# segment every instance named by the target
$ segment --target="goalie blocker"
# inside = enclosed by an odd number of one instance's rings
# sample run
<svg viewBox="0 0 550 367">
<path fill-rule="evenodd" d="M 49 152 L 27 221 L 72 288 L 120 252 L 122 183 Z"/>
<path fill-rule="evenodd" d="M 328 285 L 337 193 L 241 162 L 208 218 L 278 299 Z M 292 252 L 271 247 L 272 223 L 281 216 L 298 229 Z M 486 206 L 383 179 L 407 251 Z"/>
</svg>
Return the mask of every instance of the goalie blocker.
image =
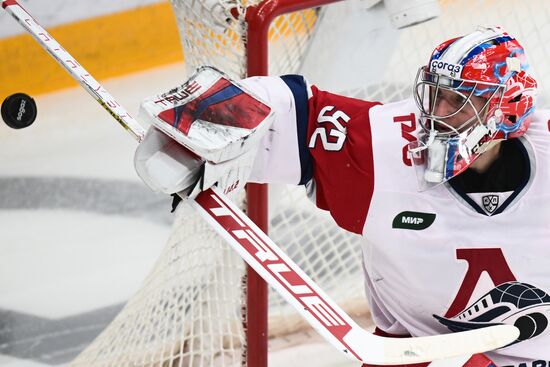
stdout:
<svg viewBox="0 0 550 367">
<path fill-rule="evenodd" d="M 134 162 L 136 170 L 141 179 L 154 191 L 194 198 L 200 192 L 216 184 L 227 194 L 244 186 L 251 171 L 257 147 L 271 125 L 273 114 L 269 106 L 252 93 L 213 67 L 202 67 L 183 85 L 166 93 L 149 98 L 142 102 L 140 112 L 140 120 L 151 124 L 143 143 L 139 145 L 136 151 Z"/>
</svg>

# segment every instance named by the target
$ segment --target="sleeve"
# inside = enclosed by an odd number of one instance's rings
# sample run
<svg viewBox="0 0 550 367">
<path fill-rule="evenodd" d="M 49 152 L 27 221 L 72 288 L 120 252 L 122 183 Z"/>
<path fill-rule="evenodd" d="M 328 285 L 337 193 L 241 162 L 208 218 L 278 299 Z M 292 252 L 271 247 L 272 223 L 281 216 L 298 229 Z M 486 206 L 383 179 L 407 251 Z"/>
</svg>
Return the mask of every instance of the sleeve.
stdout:
<svg viewBox="0 0 550 367">
<path fill-rule="evenodd" d="M 246 79 L 244 83 L 275 110 L 275 119 L 269 134 L 264 138 L 255 161 L 251 178 L 251 182 L 278 182 L 306 185 L 316 204 L 320 208 L 329 211 L 339 226 L 349 231 L 361 234 L 368 210 L 374 185 L 372 143 L 369 116 L 369 109 L 379 104 L 346 97 L 322 91 L 314 86 L 309 86 L 303 77 L 298 75 L 288 75 L 278 78 L 263 77 Z"/>
<path fill-rule="evenodd" d="M 301 110 L 304 106 L 296 106 L 297 102 L 287 84 L 280 77 L 251 77 L 240 82 L 274 109 L 274 120 L 267 134 L 260 144 L 249 180 L 250 182 L 299 184 L 301 176 L 301 166 L 300 151 L 304 149 L 299 142 L 296 110 Z"/>
<path fill-rule="evenodd" d="M 374 167 L 372 141 L 369 114 L 370 110 L 381 103 L 360 100 L 341 96 L 318 90 L 315 86 L 312 86 L 308 103 L 309 111 L 307 131 L 308 140 L 307 145 L 310 154 L 313 167 L 313 176 L 310 183 L 313 187 L 311 193 L 318 207 L 329 211 L 338 225 L 347 230 L 358 234 L 362 234 L 374 188 Z"/>
</svg>

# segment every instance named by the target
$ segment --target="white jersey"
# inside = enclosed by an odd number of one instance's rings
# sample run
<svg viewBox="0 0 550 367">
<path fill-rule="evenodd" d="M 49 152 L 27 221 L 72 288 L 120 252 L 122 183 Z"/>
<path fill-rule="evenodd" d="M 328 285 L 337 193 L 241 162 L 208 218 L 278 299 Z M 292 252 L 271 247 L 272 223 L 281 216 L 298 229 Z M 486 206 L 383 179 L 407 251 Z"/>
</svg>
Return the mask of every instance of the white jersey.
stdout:
<svg viewBox="0 0 550 367">
<path fill-rule="evenodd" d="M 550 257 L 550 111 L 537 111 L 526 135 L 516 140 L 527 166 L 525 177 L 517 191 L 468 194 L 460 192 L 449 183 L 418 193 L 415 173 L 405 147 L 414 138 L 419 114 L 414 102 L 410 100 L 384 105 L 337 96 L 308 87 L 300 77 L 254 78 L 244 82 L 272 105 L 276 112 L 274 131 L 263 143 L 271 149 L 261 149 L 253 175 L 256 182 L 280 181 L 308 184 L 316 190 L 314 194 L 319 207 L 330 211 L 338 225 L 364 236 L 363 248 L 366 290 L 374 321 L 378 328 L 390 334 L 420 336 L 460 331 L 498 323 L 514 324 L 521 329 L 520 339 L 509 346 L 487 354 L 498 366 L 545 367 L 550 363 L 550 266 L 546 265 Z M 289 154 L 297 164 L 288 165 Z"/>
<path fill-rule="evenodd" d="M 414 103 L 409 101 L 372 108 L 370 118 L 373 139 L 374 167 L 376 173 L 374 192 L 363 232 L 365 238 L 364 255 L 369 299 L 377 325 L 388 332 L 407 333 L 417 336 L 468 329 L 480 323 L 521 323 L 522 338 L 529 339 L 488 355 L 500 366 L 516 364 L 533 360 L 550 361 L 550 329 L 547 324 L 550 313 L 550 269 L 545 264 L 550 255 L 550 170 L 550 134 L 548 130 L 549 110 L 537 113 L 525 137 L 519 139 L 530 164 L 527 181 L 515 192 L 470 194 L 458 193 L 449 183 L 421 193 L 416 190 L 415 171 L 405 164 L 399 150 L 405 143 L 402 132 L 412 120 L 394 123 L 396 116 L 406 116 L 415 111 Z"/>
</svg>

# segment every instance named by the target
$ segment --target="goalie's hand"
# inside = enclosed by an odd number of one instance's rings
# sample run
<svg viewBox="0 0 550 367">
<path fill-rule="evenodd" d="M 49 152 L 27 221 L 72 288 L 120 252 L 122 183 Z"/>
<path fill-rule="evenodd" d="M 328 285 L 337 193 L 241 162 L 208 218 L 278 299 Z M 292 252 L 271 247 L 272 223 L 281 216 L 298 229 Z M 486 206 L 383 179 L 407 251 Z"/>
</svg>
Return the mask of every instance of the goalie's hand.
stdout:
<svg viewBox="0 0 550 367">
<path fill-rule="evenodd" d="M 143 142 L 138 146 L 134 158 L 135 169 L 141 179 L 154 191 L 172 195 L 176 194 L 183 198 L 194 198 L 201 192 L 215 185 L 219 187 L 227 194 L 237 191 L 245 185 L 250 174 L 254 160 L 255 150 L 250 150 L 235 158 L 217 164 L 207 161 L 193 153 L 173 139 L 152 126 L 148 131 Z"/>
<path fill-rule="evenodd" d="M 154 127 L 150 127 L 142 143 L 139 144 L 134 156 L 134 165 L 137 173 L 144 183 L 154 191 L 169 194 L 174 194 L 182 192 L 191 191 L 196 185 L 200 179 L 205 161 L 201 158 L 194 154 L 174 140 Z"/>
<path fill-rule="evenodd" d="M 216 69 L 209 67 L 201 67 L 185 84 L 164 94 L 149 98 L 142 103 L 140 113 L 141 118 L 152 125 L 136 152 L 135 159 L 135 168 L 145 183 L 155 191 L 194 198 L 200 192 L 217 185 L 227 194 L 236 191 L 244 186 L 251 172 L 257 149 L 272 123 L 273 113 L 270 107 L 251 92 Z"/>
</svg>

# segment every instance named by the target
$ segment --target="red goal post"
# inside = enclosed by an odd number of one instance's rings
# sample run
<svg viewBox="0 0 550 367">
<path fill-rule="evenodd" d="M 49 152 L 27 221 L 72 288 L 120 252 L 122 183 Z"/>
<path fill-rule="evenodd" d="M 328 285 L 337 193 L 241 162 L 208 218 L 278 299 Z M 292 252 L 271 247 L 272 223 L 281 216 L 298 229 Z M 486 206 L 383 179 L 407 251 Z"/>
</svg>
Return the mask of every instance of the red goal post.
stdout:
<svg viewBox="0 0 550 367">
<path fill-rule="evenodd" d="M 270 27 L 275 18 L 281 15 L 337 2 L 342 0 L 264 0 L 258 5 L 247 9 L 246 20 L 248 25 L 247 34 L 247 76 L 265 76 L 269 74 L 268 64 L 269 42 L 268 36 Z M 264 367 L 268 365 L 268 299 L 267 285 L 260 276 L 247 265 L 247 355 L 247 366 Z M 256 184 L 247 184 L 247 214 L 264 232 L 268 233 L 268 191 L 266 185 Z M 251 328 L 250 325 L 257 325 Z"/>
</svg>

